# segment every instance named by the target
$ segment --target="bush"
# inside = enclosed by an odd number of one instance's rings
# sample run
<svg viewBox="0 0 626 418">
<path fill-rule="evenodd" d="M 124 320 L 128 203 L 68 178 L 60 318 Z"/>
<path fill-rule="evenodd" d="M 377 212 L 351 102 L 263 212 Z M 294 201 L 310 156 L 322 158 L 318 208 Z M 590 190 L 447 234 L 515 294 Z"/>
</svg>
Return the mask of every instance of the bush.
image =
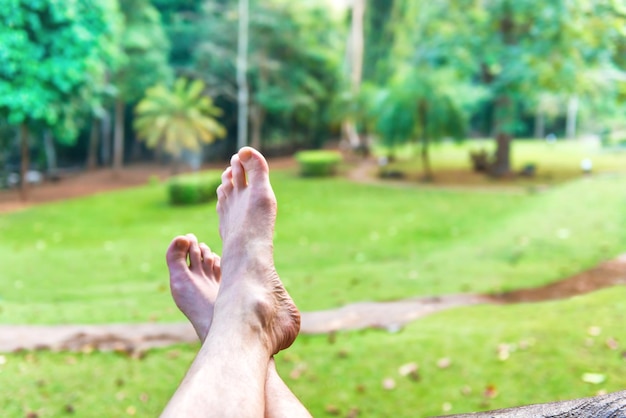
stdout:
<svg viewBox="0 0 626 418">
<path fill-rule="evenodd" d="M 303 151 L 296 154 L 295 157 L 299 164 L 300 168 L 300 173 L 302 176 L 313 177 L 318 177 L 331 176 L 336 174 L 338 164 L 342 161 L 342 157 L 340 153 L 333 151 Z"/>
<path fill-rule="evenodd" d="M 215 173 L 203 174 L 183 175 L 174 177 L 170 180 L 168 185 L 169 203 L 173 205 L 190 205 L 209 202 L 216 199 L 216 189 L 221 183 L 220 175 Z"/>
</svg>

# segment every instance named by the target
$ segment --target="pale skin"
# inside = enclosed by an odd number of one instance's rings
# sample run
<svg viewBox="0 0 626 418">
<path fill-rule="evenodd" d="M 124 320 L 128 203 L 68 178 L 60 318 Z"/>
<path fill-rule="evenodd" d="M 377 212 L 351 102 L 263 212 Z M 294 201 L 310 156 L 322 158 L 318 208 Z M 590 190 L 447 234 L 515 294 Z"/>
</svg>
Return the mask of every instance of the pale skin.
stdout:
<svg viewBox="0 0 626 418">
<path fill-rule="evenodd" d="M 263 156 L 255 150 L 245 146 L 232 158 L 230 167 L 224 171 L 218 193 L 219 230 L 223 241 L 223 255 L 221 259 L 191 234 L 175 238 L 169 246 L 166 257 L 170 274 L 171 291 L 177 305 L 191 322 L 203 344 L 197 356 L 179 387 L 161 417 L 310 417 L 309 413 L 288 388 L 277 373 L 272 355 L 292 344 L 299 330 L 300 315 L 277 275 L 273 261 L 273 233 L 276 216 L 276 200 L 269 181 L 269 168 Z"/>
</svg>

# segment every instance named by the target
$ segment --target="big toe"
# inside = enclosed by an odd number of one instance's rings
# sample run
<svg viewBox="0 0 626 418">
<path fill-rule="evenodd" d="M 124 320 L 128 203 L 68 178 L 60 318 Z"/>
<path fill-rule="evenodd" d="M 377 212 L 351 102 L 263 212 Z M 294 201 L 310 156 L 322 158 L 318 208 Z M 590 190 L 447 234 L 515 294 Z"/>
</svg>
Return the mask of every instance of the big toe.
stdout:
<svg viewBox="0 0 626 418">
<path fill-rule="evenodd" d="M 167 250 L 166 255 L 166 260 L 169 270 L 183 268 L 187 267 L 187 257 L 190 247 L 191 243 L 187 237 L 183 236 L 178 236 L 172 240 Z"/>
<path fill-rule="evenodd" d="M 264 182 L 269 180 L 269 166 L 266 160 L 260 152 L 250 147 L 244 147 L 239 150 L 238 154 L 239 160 L 245 171 L 249 183 L 252 184 Z"/>
</svg>

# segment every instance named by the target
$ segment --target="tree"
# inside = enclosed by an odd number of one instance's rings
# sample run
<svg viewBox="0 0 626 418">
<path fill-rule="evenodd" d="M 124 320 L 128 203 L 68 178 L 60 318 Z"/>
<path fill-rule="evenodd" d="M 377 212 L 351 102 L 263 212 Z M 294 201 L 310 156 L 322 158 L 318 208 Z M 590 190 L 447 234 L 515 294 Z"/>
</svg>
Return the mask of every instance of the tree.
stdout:
<svg viewBox="0 0 626 418">
<path fill-rule="evenodd" d="M 381 90 L 372 104 L 371 115 L 376 121 L 375 130 L 381 137 L 383 143 L 391 148 L 400 143 L 405 143 L 417 138 L 421 146 L 421 159 L 424 172 L 423 179 L 429 181 L 433 179 L 433 175 L 430 162 L 429 149 L 430 142 L 449 137 L 459 140 L 464 137 L 468 118 L 458 94 L 460 88 L 451 75 L 443 72 L 430 74 L 413 69 L 398 74 L 389 87 Z"/>
<path fill-rule="evenodd" d="M 249 0 L 239 0 L 238 29 L 237 66 L 238 112 L 238 128 L 237 132 L 238 138 L 237 143 L 238 149 L 248 144 L 248 106 L 249 94 L 247 78 L 248 63 L 248 52 L 249 12 Z"/>
<path fill-rule="evenodd" d="M 6 118 L 10 125 L 20 125 L 21 149 L 21 184 L 22 198 L 27 199 L 26 174 L 30 166 L 29 155 L 30 151 L 29 132 L 33 129 L 50 129 L 58 140 L 72 142 L 76 137 L 83 113 L 83 108 L 94 98 L 94 93 L 103 83 L 106 63 L 116 61 L 115 32 L 119 17 L 115 3 L 102 0 L 69 0 L 65 2 L 47 1 L 7 0 L 0 9 L 0 44 L 4 46 L 0 57 L 0 115 Z"/>
<path fill-rule="evenodd" d="M 363 66 L 363 60 L 365 44 L 364 27 L 364 19 L 366 4 L 366 0 L 353 0 L 351 11 L 351 22 L 347 50 L 347 58 L 349 77 L 350 92 L 354 101 L 358 96 L 362 80 Z M 343 122 L 343 128 L 344 134 L 353 148 L 360 146 L 361 142 L 357 131 L 355 122 L 349 118 Z"/>
<path fill-rule="evenodd" d="M 171 90 L 162 85 L 158 85 L 147 90 L 146 95 L 136 106 L 136 118 L 134 124 L 138 137 L 146 142 L 149 148 L 162 147 L 175 158 L 175 171 L 184 151 L 199 152 L 202 144 L 212 143 L 215 139 L 223 137 L 226 133 L 224 128 L 216 121 L 215 117 L 221 115 L 221 110 L 213 105 L 212 99 L 204 94 L 205 86 L 203 82 L 199 80 L 189 82 L 182 78 L 177 80 Z"/>
<path fill-rule="evenodd" d="M 159 83 L 168 83 L 171 78 L 171 69 L 168 64 L 169 44 L 162 27 L 158 11 L 150 4 L 149 0 L 123 0 L 120 7 L 124 17 L 124 22 L 122 38 L 122 48 L 124 55 L 123 63 L 112 76 L 112 82 L 117 89 L 117 94 L 114 107 L 115 116 L 113 152 L 113 165 L 116 174 L 123 165 L 124 147 L 125 108 L 126 104 L 138 101 L 149 87 Z"/>
<path fill-rule="evenodd" d="M 298 146 L 319 144 L 330 135 L 330 103 L 338 84 L 340 57 L 336 52 L 341 40 L 336 29 L 340 27 L 339 21 L 333 21 L 324 8 L 314 5 L 274 0 L 266 2 L 250 2 L 250 11 L 247 80 L 249 91 L 249 108 L 250 140 L 252 145 L 259 148 L 270 146 L 269 139 L 280 145 Z M 237 20 L 228 17 L 236 14 L 235 5 L 211 1 L 205 9 L 204 28 L 200 35 L 204 40 L 200 44 L 195 56 L 195 75 L 204 79 L 211 93 L 223 109 L 232 109 L 225 115 L 236 115 L 237 103 L 236 56 L 236 40 L 231 34 L 237 31 Z M 237 123 L 236 118 L 227 116 L 223 122 L 235 133 Z"/>
<path fill-rule="evenodd" d="M 521 106 L 528 102 L 537 102 L 536 95 L 542 93 L 558 93 L 576 97 L 585 84 L 582 79 L 592 70 L 608 69 L 612 66 L 611 53 L 615 40 L 620 37 L 619 20 L 613 17 L 617 2 L 580 0 L 560 0 L 548 2 L 538 2 L 530 0 L 470 0 L 429 2 L 412 2 L 405 0 L 397 3 L 405 22 L 398 27 L 406 29 L 410 25 L 414 25 L 412 54 L 414 62 L 432 62 L 438 67 L 451 67 L 466 73 L 468 81 L 479 83 L 489 90 L 489 105 L 492 113 L 492 132 L 497 142 L 495 160 L 492 167 L 492 174 L 499 176 L 508 174 L 511 170 L 510 157 L 511 141 L 519 127 Z"/>
</svg>

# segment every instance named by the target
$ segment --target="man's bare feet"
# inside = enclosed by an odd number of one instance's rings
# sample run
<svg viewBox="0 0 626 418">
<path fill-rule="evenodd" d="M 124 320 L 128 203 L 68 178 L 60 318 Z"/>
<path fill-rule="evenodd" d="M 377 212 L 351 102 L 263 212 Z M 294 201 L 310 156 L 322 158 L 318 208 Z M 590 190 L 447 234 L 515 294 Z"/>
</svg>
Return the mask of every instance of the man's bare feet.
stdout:
<svg viewBox="0 0 626 418">
<path fill-rule="evenodd" d="M 258 329 L 260 337 L 273 354 L 290 346 L 298 335 L 300 324 L 300 315 L 295 305 L 283 286 L 274 267 L 273 254 L 273 237 L 277 208 L 276 199 L 269 180 L 269 167 L 263 156 L 257 151 L 249 147 L 245 147 L 232 157 L 230 167 L 223 172 L 221 184 L 217 191 L 218 197 L 217 209 L 220 220 L 220 232 L 223 242 L 223 256 L 221 261 L 222 281 L 216 302 L 216 315 L 220 314 L 223 306 L 224 315 L 236 315 L 252 329 Z M 236 313 L 231 309 L 240 309 Z"/>
<path fill-rule="evenodd" d="M 166 259 L 170 275 L 170 287 L 173 298 L 178 307 L 190 321 L 201 341 L 205 340 L 212 321 L 214 303 L 218 293 L 221 278 L 220 257 L 211 251 L 205 243 L 198 243 L 197 238 L 192 233 L 185 236 L 179 236 L 173 239 L 167 250 Z"/>
</svg>

